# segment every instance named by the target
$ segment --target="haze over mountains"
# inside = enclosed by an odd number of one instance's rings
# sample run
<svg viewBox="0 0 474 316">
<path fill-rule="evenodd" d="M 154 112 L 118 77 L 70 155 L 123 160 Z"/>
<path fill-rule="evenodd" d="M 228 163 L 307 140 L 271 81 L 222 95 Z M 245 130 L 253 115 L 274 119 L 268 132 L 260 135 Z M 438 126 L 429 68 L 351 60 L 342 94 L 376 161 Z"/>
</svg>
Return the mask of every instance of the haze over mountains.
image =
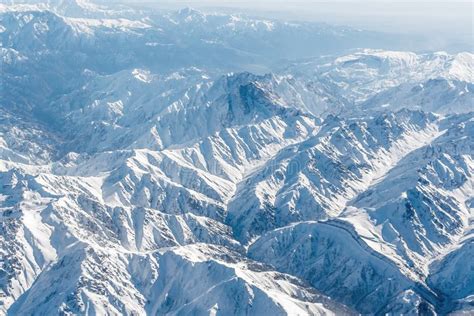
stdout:
<svg viewBox="0 0 474 316">
<path fill-rule="evenodd" d="M 288 22 L 219 13 L 206 13 L 188 8 L 173 12 L 143 11 L 121 5 L 113 7 L 70 0 L 24 4 L 4 0 L 0 6 L 0 28 L 2 64 L 0 106 L 0 314 L 12 315 L 160 315 L 164 314 L 241 315 L 421 314 L 473 313 L 474 281 L 473 265 L 474 159 L 473 52 L 410 52 L 402 50 L 406 39 L 378 32 L 307 22 Z"/>
</svg>

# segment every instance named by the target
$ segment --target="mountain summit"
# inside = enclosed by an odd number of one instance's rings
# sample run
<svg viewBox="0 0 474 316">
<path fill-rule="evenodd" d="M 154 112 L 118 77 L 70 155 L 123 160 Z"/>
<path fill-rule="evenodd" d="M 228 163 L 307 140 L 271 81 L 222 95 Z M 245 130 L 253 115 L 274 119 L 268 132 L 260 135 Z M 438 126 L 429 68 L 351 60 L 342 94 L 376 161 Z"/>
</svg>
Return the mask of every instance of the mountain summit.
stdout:
<svg viewBox="0 0 474 316">
<path fill-rule="evenodd" d="M 398 51 L 396 41 L 389 35 L 321 24 L 277 21 L 230 14 L 199 12 L 189 8 L 171 12 L 145 12 L 126 7 L 111 8 L 82 1 L 53 1 L 37 5 L 10 3 L 0 5 L 1 71 L 0 114 L 0 314 L 11 315 L 369 315 L 395 314 L 420 315 L 473 314 L 474 280 L 473 266 L 474 158 L 473 53 L 417 52 Z"/>
</svg>

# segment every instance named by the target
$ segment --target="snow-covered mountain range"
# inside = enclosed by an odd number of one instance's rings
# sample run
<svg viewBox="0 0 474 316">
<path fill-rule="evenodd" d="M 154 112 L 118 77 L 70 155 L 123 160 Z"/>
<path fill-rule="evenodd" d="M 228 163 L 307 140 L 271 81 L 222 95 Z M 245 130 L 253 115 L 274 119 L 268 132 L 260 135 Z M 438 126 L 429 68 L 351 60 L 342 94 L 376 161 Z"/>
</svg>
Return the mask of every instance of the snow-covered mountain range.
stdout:
<svg viewBox="0 0 474 316">
<path fill-rule="evenodd" d="M 275 21 L 185 9 L 175 12 L 145 12 L 124 6 L 110 7 L 85 1 L 51 1 L 41 4 L 31 1 L 2 1 L 0 5 L 1 71 L 0 116 L 0 314 L 13 315 L 234 315 L 278 315 L 426 314 L 474 313 L 474 236 L 474 55 L 470 52 L 451 54 L 444 52 L 421 53 L 387 50 L 397 40 L 387 35 L 319 24 Z"/>
</svg>

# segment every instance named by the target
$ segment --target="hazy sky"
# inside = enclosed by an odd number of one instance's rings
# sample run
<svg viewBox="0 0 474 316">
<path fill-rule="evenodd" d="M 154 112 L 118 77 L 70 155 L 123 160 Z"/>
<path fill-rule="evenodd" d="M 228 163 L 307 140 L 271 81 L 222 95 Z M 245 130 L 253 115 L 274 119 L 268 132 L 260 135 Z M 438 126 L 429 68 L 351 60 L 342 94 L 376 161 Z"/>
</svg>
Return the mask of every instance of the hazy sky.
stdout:
<svg viewBox="0 0 474 316">
<path fill-rule="evenodd" d="M 473 18 L 474 12 L 473 1 L 390 1 L 386 0 L 372 1 L 345 0 L 327 1 L 301 0 L 294 1 L 282 0 L 182 0 L 132 1 L 123 0 L 122 2 L 165 8 L 178 8 L 187 6 L 204 9 L 213 9 L 218 8 L 231 11 L 238 10 L 249 14 L 286 19 L 326 22 L 332 24 L 348 25 L 354 27 L 388 32 L 426 34 L 433 36 L 433 41 L 461 41 L 465 43 L 473 43 L 474 22 Z"/>
</svg>

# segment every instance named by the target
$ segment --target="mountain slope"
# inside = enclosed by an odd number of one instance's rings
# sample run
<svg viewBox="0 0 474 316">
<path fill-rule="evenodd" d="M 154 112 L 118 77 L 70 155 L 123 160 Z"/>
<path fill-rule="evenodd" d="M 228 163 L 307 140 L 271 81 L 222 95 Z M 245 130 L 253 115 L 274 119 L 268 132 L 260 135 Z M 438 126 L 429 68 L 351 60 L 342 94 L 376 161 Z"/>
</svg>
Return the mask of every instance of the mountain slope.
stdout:
<svg viewBox="0 0 474 316">
<path fill-rule="evenodd" d="M 442 114 L 471 112 L 474 108 L 473 101 L 474 97 L 473 93 L 474 85 L 469 82 L 446 80 L 448 79 L 431 79 L 425 82 L 416 84 L 404 84 L 384 91 L 370 98 L 361 105 L 362 109 L 389 110 L 396 110 L 402 108 L 421 109 L 428 111 Z"/>
<path fill-rule="evenodd" d="M 451 265 L 461 265 L 460 253 L 468 253 L 472 242 L 470 238 L 472 219 L 471 199 L 473 186 L 472 179 L 473 164 L 472 145 L 472 115 L 463 115 L 438 122 L 445 131 L 427 145 L 413 151 L 404 157 L 382 177 L 348 203 L 338 218 L 326 221 L 296 223 L 270 232 L 257 239 L 249 248 L 250 257 L 270 264 L 278 270 L 296 275 L 308 281 L 319 290 L 339 300 L 363 313 L 373 312 L 372 306 L 380 306 L 379 312 L 407 313 L 412 310 L 428 309 L 443 313 L 459 308 L 468 308 L 469 297 L 472 293 L 470 267 L 461 267 L 455 274 Z M 396 305 L 400 299 L 398 292 L 404 292 L 411 297 L 403 306 Z M 451 286 L 462 280 L 466 290 Z M 381 266 L 375 260 L 382 260 L 387 266 Z M 464 300 L 466 307 L 456 300 Z M 444 272 L 446 279 L 440 280 Z M 402 275 L 394 276 L 395 271 Z"/>
<path fill-rule="evenodd" d="M 328 117 L 316 136 L 310 138 L 302 143 L 287 149 L 268 162 L 264 168 L 247 179 L 245 185 L 229 206 L 229 223 L 236 228 L 236 236 L 243 241 L 247 241 L 254 235 L 295 222 L 312 219 L 320 219 L 339 215 L 348 201 L 367 189 L 373 179 L 383 174 L 392 167 L 407 153 L 433 138 L 437 132 L 434 116 L 418 112 L 402 111 L 396 114 L 382 114 L 377 117 L 366 119 L 356 119 L 345 121 L 333 116 Z"/>
<path fill-rule="evenodd" d="M 143 12 L 122 6 L 95 5 L 87 1 L 59 1 L 40 4 L 0 5 L 0 26 L 2 69 L 0 90 L 0 313 L 8 315 L 49 314 L 119 315 L 192 314 L 285 315 L 420 314 L 471 312 L 474 293 L 471 263 L 474 183 L 474 113 L 472 109 L 473 54 L 417 53 L 374 49 L 345 50 L 376 45 L 396 47 L 395 38 L 382 34 L 311 23 L 293 23 L 186 9 L 173 12 Z M 264 72 L 271 69 L 276 73 L 260 75 L 245 71 Z"/>
</svg>

